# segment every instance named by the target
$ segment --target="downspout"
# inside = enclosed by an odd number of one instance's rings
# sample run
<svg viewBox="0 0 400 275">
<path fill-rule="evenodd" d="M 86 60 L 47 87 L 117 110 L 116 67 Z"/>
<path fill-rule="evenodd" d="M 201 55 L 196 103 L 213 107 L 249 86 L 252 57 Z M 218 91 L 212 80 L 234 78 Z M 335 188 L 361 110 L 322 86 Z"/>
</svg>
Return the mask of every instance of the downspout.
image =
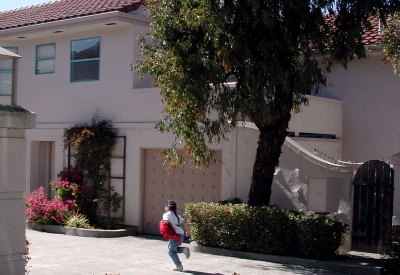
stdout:
<svg viewBox="0 0 400 275">
<path fill-rule="evenodd" d="M 12 77 L 11 96 L 11 105 L 13 105 L 17 106 L 17 90 L 18 72 L 18 58 L 20 57 L 13 57 L 12 60 Z"/>
</svg>

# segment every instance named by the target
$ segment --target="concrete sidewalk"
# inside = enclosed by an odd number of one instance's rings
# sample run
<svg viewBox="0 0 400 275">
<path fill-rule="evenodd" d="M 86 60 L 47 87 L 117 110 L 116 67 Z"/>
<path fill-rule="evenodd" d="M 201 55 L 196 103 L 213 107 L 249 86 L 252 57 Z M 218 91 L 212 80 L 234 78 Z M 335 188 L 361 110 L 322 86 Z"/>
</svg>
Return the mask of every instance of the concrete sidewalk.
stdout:
<svg viewBox="0 0 400 275">
<path fill-rule="evenodd" d="M 160 237 L 156 236 L 143 235 L 115 238 L 89 238 L 41 232 L 26 229 L 26 236 L 31 243 L 30 248 L 30 255 L 31 259 L 28 264 L 29 275 L 71 275 L 75 274 L 86 275 L 131 275 L 174 274 L 213 275 L 231 275 L 235 272 L 241 275 L 253 275 L 262 274 L 287 275 L 292 274 L 309 275 L 313 274 L 322 275 L 343 275 L 343 272 L 326 270 L 330 265 L 324 266 L 320 263 L 313 266 L 307 265 L 307 260 L 287 257 L 282 257 L 265 259 L 261 258 L 259 254 L 238 252 L 235 256 L 232 251 L 216 250 L 201 252 L 201 248 L 191 245 L 192 252 L 190 259 L 185 259 L 184 254 L 179 254 L 184 267 L 184 272 L 171 271 L 174 266 L 167 253 L 167 242 Z M 361 264 L 362 261 L 357 261 L 359 265 L 358 271 L 362 271 L 362 275 L 377 274 L 378 265 L 369 263 Z M 351 271 L 354 261 L 352 262 L 347 259 L 330 264 L 337 266 L 341 264 L 347 267 L 347 271 Z"/>
</svg>

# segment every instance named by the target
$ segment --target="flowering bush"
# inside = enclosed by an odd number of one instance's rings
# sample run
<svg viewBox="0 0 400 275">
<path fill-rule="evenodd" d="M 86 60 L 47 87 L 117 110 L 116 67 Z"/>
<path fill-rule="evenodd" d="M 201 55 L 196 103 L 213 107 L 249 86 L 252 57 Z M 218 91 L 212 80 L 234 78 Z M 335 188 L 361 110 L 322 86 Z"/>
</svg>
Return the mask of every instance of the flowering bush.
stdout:
<svg viewBox="0 0 400 275">
<path fill-rule="evenodd" d="M 83 180 L 83 173 L 75 167 L 71 165 L 68 169 L 68 167 L 64 167 L 64 168 L 58 175 L 57 173 L 57 177 L 59 177 L 61 181 L 64 181 L 76 183 L 76 184 L 81 185 Z"/>
<path fill-rule="evenodd" d="M 84 186 L 80 186 L 77 184 L 72 182 L 64 181 L 51 181 L 50 184 L 53 190 L 57 191 L 56 199 L 63 201 L 65 203 L 69 203 L 67 202 L 73 201 L 77 202 L 77 201 L 81 200 L 84 195 Z"/>
<path fill-rule="evenodd" d="M 52 224 L 60 224 L 63 216 L 70 211 L 76 211 L 75 200 L 67 200 L 65 203 L 58 199 L 48 200 L 47 196 L 43 187 L 40 188 L 30 193 L 26 198 L 26 217 L 29 222 L 41 225 Z"/>
</svg>

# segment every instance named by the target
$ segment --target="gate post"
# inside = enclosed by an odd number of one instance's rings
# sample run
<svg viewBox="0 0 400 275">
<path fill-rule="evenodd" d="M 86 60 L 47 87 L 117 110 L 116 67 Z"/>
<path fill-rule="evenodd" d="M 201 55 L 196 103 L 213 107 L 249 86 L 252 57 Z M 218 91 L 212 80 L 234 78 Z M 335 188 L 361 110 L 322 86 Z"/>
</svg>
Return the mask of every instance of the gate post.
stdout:
<svg viewBox="0 0 400 275">
<path fill-rule="evenodd" d="M 26 129 L 36 128 L 36 114 L 17 106 L 0 105 L 0 233 L 0 269 L 2 274 L 17 275 L 21 275 L 25 273 L 24 267 L 23 254 L 25 250 L 25 196 L 27 173 L 27 144 L 25 136 Z"/>
<path fill-rule="evenodd" d="M 393 165 L 394 173 L 394 183 L 393 202 L 393 214 L 392 225 L 400 225 L 400 153 L 398 153 L 391 156 L 390 161 Z"/>
</svg>

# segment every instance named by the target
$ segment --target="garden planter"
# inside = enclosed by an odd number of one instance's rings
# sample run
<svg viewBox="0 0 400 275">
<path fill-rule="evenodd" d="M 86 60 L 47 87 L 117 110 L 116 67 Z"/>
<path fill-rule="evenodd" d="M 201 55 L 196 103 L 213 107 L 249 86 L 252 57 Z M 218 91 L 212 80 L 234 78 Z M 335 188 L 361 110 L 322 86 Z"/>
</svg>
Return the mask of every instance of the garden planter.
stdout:
<svg viewBox="0 0 400 275">
<path fill-rule="evenodd" d="M 38 231 L 61 234 L 84 237 L 105 238 L 132 236 L 137 234 L 137 231 L 135 227 L 128 227 L 120 229 L 92 229 L 74 228 L 57 225 L 39 225 L 26 222 L 26 228 Z"/>
</svg>

